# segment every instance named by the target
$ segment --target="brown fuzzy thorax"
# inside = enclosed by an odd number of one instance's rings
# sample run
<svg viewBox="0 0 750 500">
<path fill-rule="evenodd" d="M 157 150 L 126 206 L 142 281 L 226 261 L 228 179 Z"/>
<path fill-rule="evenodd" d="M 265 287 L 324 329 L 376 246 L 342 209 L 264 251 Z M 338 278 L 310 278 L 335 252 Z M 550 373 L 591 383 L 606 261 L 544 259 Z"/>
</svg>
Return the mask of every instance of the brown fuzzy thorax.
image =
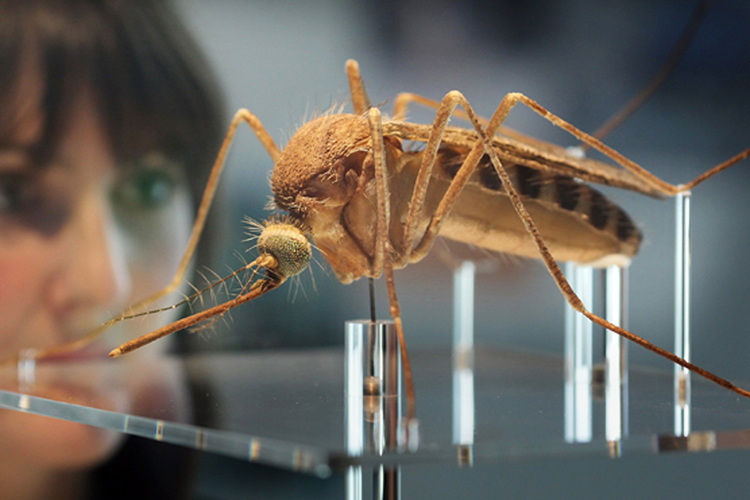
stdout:
<svg viewBox="0 0 750 500">
<path fill-rule="evenodd" d="M 294 214 L 305 208 L 299 203 L 298 196 L 311 187 L 313 180 L 327 181 L 336 181 L 339 173 L 334 170 L 334 166 L 340 161 L 359 151 L 370 151 L 370 133 L 367 121 L 364 117 L 348 114 L 340 114 L 319 117 L 303 125 L 293 136 L 282 153 L 274 168 L 271 180 L 271 185 L 276 205 L 280 208 Z"/>
</svg>

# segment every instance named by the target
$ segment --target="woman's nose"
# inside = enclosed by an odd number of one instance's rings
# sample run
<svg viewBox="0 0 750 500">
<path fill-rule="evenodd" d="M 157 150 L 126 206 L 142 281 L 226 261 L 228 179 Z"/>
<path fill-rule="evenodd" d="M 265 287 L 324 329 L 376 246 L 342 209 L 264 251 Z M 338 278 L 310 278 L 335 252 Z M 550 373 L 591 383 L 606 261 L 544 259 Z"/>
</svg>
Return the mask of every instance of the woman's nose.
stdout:
<svg viewBox="0 0 750 500">
<path fill-rule="evenodd" d="M 101 321 L 100 314 L 113 314 L 126 306 L 126 302 L 130 295 L 131 283 L 128 266 L 126 240 L 118 230 L 105 195 L 97 192 L 84 195 L 77 204 L 60 236 L 62 240 L 59 247 L 61 255 L 57 256 L 59 267 L 50 292 L 53 305 L 59 313 L 71 313 L 95 316 L 97 321 Z"/>
</svg>

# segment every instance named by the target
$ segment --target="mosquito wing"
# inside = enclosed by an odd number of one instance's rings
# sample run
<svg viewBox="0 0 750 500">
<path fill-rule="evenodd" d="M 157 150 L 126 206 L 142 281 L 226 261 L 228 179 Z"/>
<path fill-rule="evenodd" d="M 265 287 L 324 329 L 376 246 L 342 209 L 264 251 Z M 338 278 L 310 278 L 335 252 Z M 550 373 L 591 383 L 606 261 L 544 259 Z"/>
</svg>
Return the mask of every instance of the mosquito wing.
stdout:
<svg viewBox="0 0 750 500">
<path fill-rule="evenodd" d="M 510 164 L 519 164 L 538 170 L 545 171 L 580 179 L 587 182 L 626 189 L 654 197 L 662 197 L 663 195 L 627 170 L 604 162 L 586 158 L 577 158 L 568 153 L 566 149 L 560 146 L 523 135 L 519 133 L 513 133 L 513 137 L 505 135 L 496 135 L 492 140 L 501 160 Z M 390 135 L 406 140 L 424 142 L 428 140 L 432 126 L 396 121 L 391 121 L 384 124 L 384 135 Z M 476 131 L 455 127 L 447 127 L 442 140 L 443 145 L 471 148 L 477 141 Z"/>
</svg>

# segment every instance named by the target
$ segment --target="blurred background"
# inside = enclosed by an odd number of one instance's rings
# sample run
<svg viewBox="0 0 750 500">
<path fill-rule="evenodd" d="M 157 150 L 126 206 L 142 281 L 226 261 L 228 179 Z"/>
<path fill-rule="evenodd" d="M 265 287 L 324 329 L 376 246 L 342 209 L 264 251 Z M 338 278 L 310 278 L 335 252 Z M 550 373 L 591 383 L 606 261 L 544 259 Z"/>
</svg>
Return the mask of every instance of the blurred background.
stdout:
<svg viewBox="0 0 750 500">
<path fill-rule="evenodd" d="M 336 0 L 260 2 L 244 0 L 175 0 L 184 20 L 203 46 L 226 92 L 227 122 L 237 108 L 246 107 L 257 115 L 281 147 L 311 114 L 349 99 L 343 63 L 350 57 L 359 61 L 371 99 L 389 113 L 395 95 L 406 90 L 438 100 L 451 89 L 463 91 L 478 113 L 489 117 L 506 93 L 519 90 L 585 131 L 593 131 L 650 80 L 675 44 L 697 3 L 672 0 L 601 1 L 567 0 L 428 2 L 409 0 L 377 2 Z M 738 0 L 715 2 L 680 66 L 653 98 L 604 142 L 673 184 L 687 181 L 750 145 L 747 116 L 750 111 L 750 3 Z M 750 209 L 748 162 L 696 188 L 693 201 L 693 361 L 719 374 L 742 381 L 750 378 L 745 361 L 750 353 L 749 317 L 750 277 L 745 260 Z M 291 284 L 232 312 L 232 324 L 189 339 L 195 349 L 220 349 L 298 347 L 343 344 L 343 321 L 368 317 L 367 281 L 341 285 L 318 252 L 312 272 L 303 274 L 299 289 Z M 493 255 L 477 279 L 476 328 L 477 344 L 563 353 L 563 299 L 541 262 Z M 674 203 L 610 189 L 601 189 L 637 221 L 645 235 L 642 249 L 630 268 L 630 327 L 634 332 L 668 349 L 673 349 Z M 272 161 L 246 126 L 235 142 L 222 183 L 225 214 L 221 237 L 226 251 L 212 269 L 221 275 L 240 265 L 239 251 L 248 261 L 242 217 L 265 220 Z M 452 270 L 434 253 L 422 262 L 395 273 L 409 347 L 447 345 L 451 342 Z M 508 123 L 524 133 L 567 146 L 576 142 L 528 110 L 515 108 Z M 670 368 L 667 362 L 634 346 L 630 352 L 632 363 Z M 389 316 L 384 283 L 377 282 L 379 316 Z M 431 122 L 430 112 L 411 112 L 414 121 Z"/>
</svg>

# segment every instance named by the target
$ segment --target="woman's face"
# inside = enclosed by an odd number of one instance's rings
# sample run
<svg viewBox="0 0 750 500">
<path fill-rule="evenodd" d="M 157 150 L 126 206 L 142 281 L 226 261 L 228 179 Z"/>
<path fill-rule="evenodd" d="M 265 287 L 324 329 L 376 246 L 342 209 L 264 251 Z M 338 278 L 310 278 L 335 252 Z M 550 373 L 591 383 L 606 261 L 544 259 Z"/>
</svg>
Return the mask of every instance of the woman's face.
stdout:
<svg viewBox="0 0 750 500">
<path fill-rule="evenodd" d="M 58 147 L 47 165 L 35 165 L 29 149 L 39 141 L 44 128 L 44 113 L 41 107 L 42 84 L 36 77 L 21 78 L 17 109 L 18 124 L 9 137 L 0 138 L 0 207 L 0 360 L 11 357 L 26 349 L 41 349 L 76 340 L 135 302 L 158 291 L 170 282 L 187 243 L 192 221 L 191 201 L 183 169 L 155 151 L 125 165 L 115 158 L 92 92 L 83 89 L 74 101 Z M 148 360 L 159 348 L 121 362 L 102 359 L 102 354 L 124 340 L 133 338 L 174 319 L 162 313 L 149 322 L 122 322 L 100 342 L 77 357 L 63 361 L 59 369 L 40 365 L 33 390 L 40 394 L 117 411 L 134 411 L 133 404 L 150 405 L 150 401 L 133 402 L 132 395 L 141 391 L 155 394 L 170 388 L 149 386 L 162 377 Z M 100 461 L 113 447 L 114 437 L 76 424 L 4 411 L 0 419 L 0 457 L 23 450 L 22 455 L 53 467 Z M 119 370 L 119 374 L 103 378 L 100 365 Z M 118 386 L 128 397 L 115 397 Z M 37 439 L 41 432 L 47 440 Z"/>
<path fill-rule="evenodd" d="M 156 292 L 171 280 L 188 239 L 191 215 L 189 195 L 181 169 L 155 152 L 127 165 L 119 164 L 112 152 L 92 97 L 84 93 L 75 104 L 57 152 L 48 166 L 33 165 L 26 148 L 34 144 L 41 132 L 41 120 L 32 114 L 18 128 L 15 147 L 0 150 L 0 354 L 15 355 L 22 349 L 49 347 L 74 340 L 134 302 Z"/>
</svg>

